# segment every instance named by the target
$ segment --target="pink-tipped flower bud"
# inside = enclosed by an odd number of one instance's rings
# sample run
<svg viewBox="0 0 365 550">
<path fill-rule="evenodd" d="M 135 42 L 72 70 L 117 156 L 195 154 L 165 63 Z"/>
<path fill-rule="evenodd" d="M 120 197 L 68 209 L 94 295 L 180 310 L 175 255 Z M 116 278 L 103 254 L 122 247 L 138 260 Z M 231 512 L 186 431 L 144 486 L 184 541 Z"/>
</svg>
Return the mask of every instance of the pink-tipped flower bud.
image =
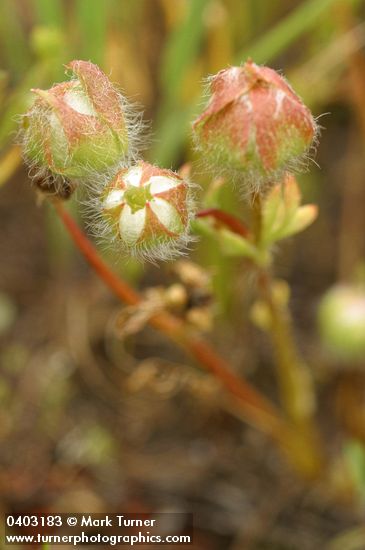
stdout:
<svg viewBox="0 0 365 550">
<path fill-rule="evenodd" d="M 35 169 L 36 176 L 60 176 L 70 179 L 89 176 L 93 172 L 103 171 L 118 164 L 129 153 L 130 139 L 125 108 L 125 101 L 106 76 L 95 64 L 83 61 L 73 61 L 67 66 L 72 72 L 74 76 L 73 80 L 55 85 L 47 91 L 35 89 L 36 99 L 30 110 L 23 118 L 22 142 L 25 158 Z"/>
<path fill-rule="evenodd" d="M 101 211 L 105 227 L 110 230 L 125 252 L 148 259 L 170 259 L 179 254 L 189 241 L 189 228 L 192 211 L 192 202 L 190 190 L 190 185 L 177 174 L 169 170 L 159 168 L 142 161 L 133 166 L 120 170 L 114 178 L 104 189 L 101 199 Z"/>
<path fill-rule="evenodd" d="M 353 363 L 359 360 L 364 363 L 365 359 L 365 289 L 350 286 L 338 285 L 330 289 L 324 296 L 321 301 L 318 313 L 320 334 L 325 347 L 340 360 Z"/>
<path fill-rule="evenodd" d="M 305 155 L 316 137 L 317 127 L 310 111 L 302 102 L 285 80 L 274 70 L 264 66 L 259 66 L 249 60 L 242 66 L 222 70 L 210 80 L 210 99 L 205 110 L 193 123 L 193 132 L 197 147 L 203 154 L 207 162 L 222 172 L 235 173 L 257 186 L 268 181 L 277 181 L 285 171 L 292 169 Z"/>
</svg>

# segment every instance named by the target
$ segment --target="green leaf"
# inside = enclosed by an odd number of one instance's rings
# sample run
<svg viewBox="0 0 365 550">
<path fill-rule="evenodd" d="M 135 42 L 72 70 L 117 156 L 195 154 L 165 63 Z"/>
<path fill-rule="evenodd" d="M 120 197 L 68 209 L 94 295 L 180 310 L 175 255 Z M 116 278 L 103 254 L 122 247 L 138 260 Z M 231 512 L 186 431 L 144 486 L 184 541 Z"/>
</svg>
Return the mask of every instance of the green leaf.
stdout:
<svg viewBox="0 0 365 550">
<path fill-rule="evenodd" d="M 249 241 L 243 237 L 232 232 L 226 229 L 220 229 L 218 232 L 218 236 L 220 244 L 225 255 L 230 256 L 247 257 L 253 259 L 257 257 L 258 251 L 256 247 Z"/>
<path fill-rule="evenodd" d="M 186 3 L 186 18 L 172 30 L 168 36 L 162 56 L 160 74 L 162 97 L 161 106 L 157 115 L 155 123 L 156 133 L 159 138 L 155 142 L 150 153 L 150 157 L 156 164 L 169 165 L 175 160 L 182 145 L 187 142 L 191 119 L 198 110 L 201 98 L 192 98 L 188 105 L 184 104 L 180 96 L 184 81 L 199 55 L 199 50 L 207 28 L 204 22 L 204 9 L 208 4 L 208 0 L 196 0 Z"/>
<path fill-rule="evenodd" d="M 13 2 L 10 0 L 3 0 L 0 3 L 0 43 L 2 62 L 6 61 L 6 66 L 10 68 L 13 76 L 19 79 L 30 64 L 30 54 L 24 26 L 25 19 L 22 15 L 21 6 L 18 2 Z"/>
<path fill-rule="evenodd" d="M 336 4 L 340 4 L 342 0 L 307 0 L 291 11 L 286 18 L 281 21 L 274 27 L 241 52 L 237 57 L 237 61 L 240 62 L 250 57 L 257 63 L 266 63 L 273 59 L 283 51 L 293 42 L 306 32 L 317 25 L 322 17 L 326 15 L 326 11 Z"/>
<path fill-rule="evenodd" d="M 206 237 L 215 238 L 216 233 L 213 227 L 209 221 L 201 219 L 196 218 L 191 221 L 190 226 L 192 232 L 198 235 Z"/>
<path fill-rule="evenodd" d="M 265 247 L 277 241 L 299 232 L 303 230 L 313 222 L 317 215 L 318 211 L 316 205 L 310 205 L 300 206 L 301 195 L 299 187 L 294 177 L 289 174 L 283 183 L 275 186 L 268 194 L 264 203 L 263 210 L 262 227 L 261 246 Z"/>
<path fill-rule="evenodd" d="M 313 223 L 316 218 L 318 214 L 318 208 L 315 204 L 310 204 L 298 208 L 293 218 L 289 224 L 285 226 L 280 234 L 280 239 L 282 239 L 300 232 L 306 228 Z"/>
<path fill-rule="evenodd" d="M 63 4 L 61 0 L 33 0 L 34 5 L 34 9 L 36 13 L 37 17 L 37 22 L 48 26 L 59 27 L 63 26 L 65 17 Z"/>
<path fill-rule="evenodd" d="M 285 214 L 282 186 L 277 184 L 270 192 L 266 198 L 263 206 L 262 221 L 262 232 L 261 239 L 264 244 L 272 242 L 274 233 L 281 229 L 284 222 Z"/>
<path fill-rule="evenodd" d="M 89 59 L 93 62 L 103 67 L 108 23 L 111 13 L 110 8 L 111 4 L 110 0 L 76 0 L 74 4 L 74 14 L 78 27 L 78 33 L 81 40 L 78 51 L 79 58 Z"/>
<path fill-rule="evenodd" d="M 204 24 L 204 10 L 209 0 L 193 0 L 195 1 L 187 4 L 187 11 L 185 20 L 172 31 L 168 38 L 163 54 L 160 77 L 162 82 L 164 94 L 167 101 L 178 96 L 181 84 L 188 69 L 196 58 L 203 35 L 205 29 Z"/>
</svg>

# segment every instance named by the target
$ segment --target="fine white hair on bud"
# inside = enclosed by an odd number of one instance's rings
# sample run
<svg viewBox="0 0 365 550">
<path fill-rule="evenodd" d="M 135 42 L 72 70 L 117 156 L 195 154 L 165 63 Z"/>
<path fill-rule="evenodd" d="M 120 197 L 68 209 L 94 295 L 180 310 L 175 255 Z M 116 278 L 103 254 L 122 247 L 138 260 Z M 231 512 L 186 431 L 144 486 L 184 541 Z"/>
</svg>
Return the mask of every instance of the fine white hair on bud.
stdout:
<svg viewBox="0 0 365 550">
<path fill-rule="evenodd" d="M 113 178 L 105 181 L 101 190 L 93 197 L 91 206 L 90 227 L 94 235 L 105 243 L 116 245 L 124 254 L 150 261 L 163 260 L 170 260 L 183 253 L 192 238 L 189 232 L 191 219 L 194 213 L 194 202 L 191 191 L 194 186 L 186 181 L 173 171 L 159 168 L 144 161 L 140 161 L 130 167 L 121 169 Z"/>
<path fill-rule="evenodd" d="M 72 188 L 80 180 L 86 181 L 97 173 L 112 172 L 136 159 L 143 125 L 141 114 L 134 110 L 105 74 L 94 64 L 84 61 L 74 61 L 66 65 L 74 77 L 70 80 L 53 86 L 48 90 L 33 89 L 35 100 L 31 108 L 22 118 L 20 138 L 24 158 L 30 169 L 30 175 L 43 191 L 54 192 L 61 197 L 69 182 L 73 182 Z"/>
<path fill-rule="evenodd" d="M 208 167 L 241 181 L 247 186 L 249 191 L 259 192 L 269 184 L 280 181 L 286 172 L 303 168 L 303 162 L 317 141 L 318 127 L 310 111 L 296 94 L 284 78 L 271 68 L 260 66 L 249 60 L 241 66 L 224 69 L 208 80 L 208 102 L 204 111 L 193 123 L 193 135 L 196 146 L 203 156 L 203 161 Z"/>
</svg>

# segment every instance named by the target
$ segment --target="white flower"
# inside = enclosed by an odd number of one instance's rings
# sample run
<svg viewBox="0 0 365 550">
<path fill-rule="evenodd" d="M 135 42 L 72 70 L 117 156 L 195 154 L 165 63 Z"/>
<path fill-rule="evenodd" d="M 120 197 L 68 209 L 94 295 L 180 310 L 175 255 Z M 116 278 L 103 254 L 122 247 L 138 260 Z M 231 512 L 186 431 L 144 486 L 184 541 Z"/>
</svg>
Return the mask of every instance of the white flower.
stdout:
<svg viewBox="0 0 365 550">
<path fill-rule="evenodd" d="M 125 249 L 133 254 L 155 259 L 169 259 L 177 255 L 182 247 L 187 244 L 191 205 L 191 201 L 188 184 L 174 172 L 162 169 L 141 161 L 133 167 L 120 170 L 112 181 L 106 188 L 103 194 L 102 205 L 104 219 L 112 224 L 114 233 Z"/>
</svg>

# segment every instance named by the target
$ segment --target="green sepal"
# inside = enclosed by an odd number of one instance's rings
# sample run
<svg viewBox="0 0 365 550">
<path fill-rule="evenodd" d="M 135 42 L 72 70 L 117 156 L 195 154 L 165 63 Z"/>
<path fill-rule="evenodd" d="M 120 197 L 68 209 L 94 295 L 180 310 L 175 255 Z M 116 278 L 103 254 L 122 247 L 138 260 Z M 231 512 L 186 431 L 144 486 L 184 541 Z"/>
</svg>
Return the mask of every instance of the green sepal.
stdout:
<svg viewBox="0 0 365 550">
<path fill-rule="evenodd" d="M 226 229 L 219 229 L 217 233 L 218 237 L 223 253 L 228 256 L 235 257 L 246 257 L 252 259 L 256 259 L 259 252 L 257 248 L 247 239 Z"/>
<path fill-rule="evenodd" d="M 267 246 L 273 243 L 302 231 L 312 223 L 316 219 L 318 211 L 317 207 L 311 204 L 300 207 L 301 195 L 299 187 L 294 177 L 288 175 L 283 183 L 273 187 L 267 196 L 264 203 L 262 221 L 261 246 Z"/>
</svg>

